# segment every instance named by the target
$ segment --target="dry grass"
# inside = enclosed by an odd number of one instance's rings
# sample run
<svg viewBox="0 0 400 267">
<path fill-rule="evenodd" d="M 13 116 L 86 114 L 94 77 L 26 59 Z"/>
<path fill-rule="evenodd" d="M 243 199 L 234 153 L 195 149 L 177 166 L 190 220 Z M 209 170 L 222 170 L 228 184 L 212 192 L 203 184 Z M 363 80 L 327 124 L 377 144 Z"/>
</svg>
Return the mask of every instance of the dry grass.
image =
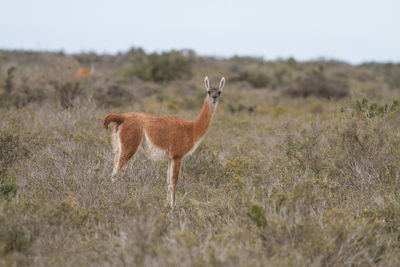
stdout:
<svg viewBox="0 0 400 267">
<path fill-rule="evenodd" d="M 24 55 L 2 52 L 5 67 L 18 61 L 15 85 L 23 72 L 31 74 L 32 89 L 40 83 L 47 84 L 44 98 L 18 106 L 6 105 L 1 108 L 0 133 L 1 148 L 0 197 L 0 265 L 69 266 L 127 265 L 150 266 L 351 266 L 368 265 L 395 266 L 400 264 L 400 198 L 399 194 L 400 130 L 398 99 L 400 93 L 381 80 L 358 79 L 362 73 L 376 71 L 365 66 L 358 67 L 325 62 L 325 74 L 333 79 L 345 68 L 351 95 L 336 101 L 316 98 L 291 98 L 276 90 L 261 89 L 253 90 L 246 82 L 229 83 L 229 77 L 235 75 L 235 60 L 196 59 L 191 80 L 159 85 L 134 79 L 119 85 L 123 92 L 105 104 L 101 102 L 110 87 L 120 83 L 112 63 L 103 62 L 98 75 L 80 83 L 83 93 L 69 100 L 70 106 L 63 107 L 51 82 L 57 78 L 62 85 L 74 78 L 65 74 L 44 79 L 48 70 L 38 68 L 33 63 L 58 56 L 54 55 Z M 177 191 L 177 208 L 166 207 L 166 163 L 151 162 L 140 153 L 132 160 L 116 183 L 111 183 L 112 155 L 109 137 L 101 128 L 103 115 L 110 112 L 140 111 L 163 114 L 170 113 L 190 120 L 198 114 L 205 91 L 200 84 L 205 73 L 211 76 L 227 75 L 227 83 L 212 128 L 196 152 L 184 161 Z M 311 63 L 295 63 L 291 62 L 257 63 L 272 78 L 270 72 L 284 68 L 294 77 L 306 76 L 314 68 Z M 118 100 L 121 94 L 134 97 L 131 103 Z M 65 66 L 77 64 L 74 58 L 58 55 L 68 61 Z M 8 75 L 5 69 L 0 78 L 4 85 Z M 373 82 L 382 87 L 379 92 L 373 87 Z M 291 80 L 285 76 L 284 88 Z M 369 97 L 369 101 L 360 98 Z"/>
</svg>

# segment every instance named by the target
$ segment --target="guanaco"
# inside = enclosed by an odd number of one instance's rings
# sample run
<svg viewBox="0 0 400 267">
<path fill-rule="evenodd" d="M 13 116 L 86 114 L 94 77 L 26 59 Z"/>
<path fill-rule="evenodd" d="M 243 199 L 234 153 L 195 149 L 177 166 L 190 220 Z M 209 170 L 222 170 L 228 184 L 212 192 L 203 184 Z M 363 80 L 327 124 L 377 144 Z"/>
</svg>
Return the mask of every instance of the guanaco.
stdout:
<svg viewBox="0 0 400 267">
<path fill-rule="evenodd" d="M 89 77 L 93 75 L 94 73 L 94 68 L 92 65 L 91 68 L 82 68 L 82 67 L 77 70 L 75 77 L 77 79 L 84 77 Z"/>
<path fill-rule="evenodd" d="M 148 158 L 155 161 L 168 160 L 167 182 L 168 186 L 167 200 L 173 207 L 175 204 L 175 192 L 181 165 L 181 162 L 184 157 L 193 153 L 205 136 L 210 127 L 214 113 L 215 113 L 222 90 L 225 84 L 225 79 L 223 76 L 218 87 L 211 87 L 208 77 L 205 77 L 204 81 L 207 92 L 201 111 L 195 120 L 189 121 L 177 117 L 169 116 L 158 116 L 150 114 L 142 113 L 109 114 L 105 116 L 103 123 L 103 128 L 107 131 L 109 123 L 114 123 L 112 129 L 111 137 L 114 154 L 114 167 L 111 178 L 114 183 L 117 174 L 128 162 L 140 147 L 141 149 Z"/>
</svg>

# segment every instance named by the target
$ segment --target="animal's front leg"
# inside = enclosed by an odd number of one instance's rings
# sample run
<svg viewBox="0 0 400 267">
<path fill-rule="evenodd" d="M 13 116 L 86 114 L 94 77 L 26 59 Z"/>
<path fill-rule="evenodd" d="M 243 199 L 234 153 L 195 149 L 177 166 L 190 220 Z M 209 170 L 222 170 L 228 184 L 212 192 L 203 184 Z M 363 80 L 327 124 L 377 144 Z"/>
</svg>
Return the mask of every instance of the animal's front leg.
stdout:
<svg viewBox="0 0 400 267">
<path fill-rule="evenodd" d="M 172 175 L 172 171 L 171 164 L 172 166 L 172 162 L 169 158 L 168 162 L 167 179 L 167 202 L 168 204 L 171 203 L 171 189 L 172 191 L 171 185 Z"/>
<path fill-rule="evenodd" d="M 176 187 L 178 180 L 179 173 L 180 171 L 181 159 L 175 159 L 173 160 L 172 161 L 171 167 L 172 171 L 172 177 L 170 187 L 171 185 L 170 196 L 171 206 L 174 206 L 175 204 L 175 193 Z"/>
</svg>

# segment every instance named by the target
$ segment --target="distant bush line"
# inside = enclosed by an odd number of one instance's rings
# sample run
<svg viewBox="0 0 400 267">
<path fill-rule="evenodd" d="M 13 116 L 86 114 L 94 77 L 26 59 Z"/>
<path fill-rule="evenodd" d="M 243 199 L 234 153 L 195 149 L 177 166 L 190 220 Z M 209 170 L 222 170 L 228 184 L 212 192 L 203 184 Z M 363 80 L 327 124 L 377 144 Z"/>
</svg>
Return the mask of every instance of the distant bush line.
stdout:
<svg viewBox="0 0 400 267">
<path fill-rule="evenodd" d="M 338 99 L 350 96 L 355 84 L 370 88 L 400 90 L 400 64 L 388 64 L 368 63 L 354 66 L 341 62 L 319 60 L 321 61 L 298 62 L 291 58 L 287 60 L 266 61 L 260 58 L 236 57 L 225 59 L 198 56 L 192 50 L 172 51 L 157 53 L 147 53 L 141 48 L 133 48 L 126 52 L 115 55 L 104 55 L 93 53 L 84 53 L 73 55 L 59 53 L 24 51 L 0 51 L 0 106 L 21 108 L 31 103 L 41 103 L 49 100 L 64 109 L 72 108 L 83 98 L 92 99 L 101 106 L 122 106 L 152 95 L 162 95 L 162 91 L 169 86 L 181 87 L 185 83 L 194 83 L 191 79 L 196 79 L 196 84 L 201 84 L 200 76 L 211 75 L 216 69 L 220 76 L 225 75 L 229 85 L 239 84 L 251 89 L 279 91 L 283 96 L 299 98 L 313 97 L 331 99 Z M 78 68 L 94 66 L 96 70 L 91 76 L 79 79 L 75 75 Z M 230 107 L 233 113 L 237 108 L 233 106 Z M 255 108 L 249 107 L 250 112 Z"/>
</svg>

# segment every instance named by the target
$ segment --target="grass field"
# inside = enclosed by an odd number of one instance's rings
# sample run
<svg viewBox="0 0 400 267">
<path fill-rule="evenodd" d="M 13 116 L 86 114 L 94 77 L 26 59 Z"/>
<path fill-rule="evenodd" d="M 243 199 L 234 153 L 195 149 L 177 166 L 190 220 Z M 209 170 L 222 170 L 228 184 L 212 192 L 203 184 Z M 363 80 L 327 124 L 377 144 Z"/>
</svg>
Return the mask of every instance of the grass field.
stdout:
<svg viewBox="0 0 400 267">
<path fill-rule="evenodd" d="M 152 266 L 400 266 L 400 64 L 384 64 L 370 63 L 356 66 L 334 61 L 297 62 L 292 59 L 269 62 L 254 58 L 221 59 L 200 57 L 190 51 L 148 55 L 138 48 L 116 55 L 42 53 L 25 51 L 0 51 L 0 266 L 107 266 L 111 265 Z M 111 183 L 112 153 L 109 134 L 102 130 L 102 119 L 107 113 L 140 112 L 175 115 L 187 119 L 194 119 L 199 112 L 206 92 L 202 82 L 206 74 L 215 85 L 223 75 L 227 81 L 211 129 L 195 153 L 184 160 L 177 188 L 177 205 L 174 209 L 166 205 L 166 162 L 152 162 L 139 153 L 130 162 L 116 183 Z M 79 66 L 95 67 L 94 73 L 87 77 L 74 77 Z"/>
</svg>

